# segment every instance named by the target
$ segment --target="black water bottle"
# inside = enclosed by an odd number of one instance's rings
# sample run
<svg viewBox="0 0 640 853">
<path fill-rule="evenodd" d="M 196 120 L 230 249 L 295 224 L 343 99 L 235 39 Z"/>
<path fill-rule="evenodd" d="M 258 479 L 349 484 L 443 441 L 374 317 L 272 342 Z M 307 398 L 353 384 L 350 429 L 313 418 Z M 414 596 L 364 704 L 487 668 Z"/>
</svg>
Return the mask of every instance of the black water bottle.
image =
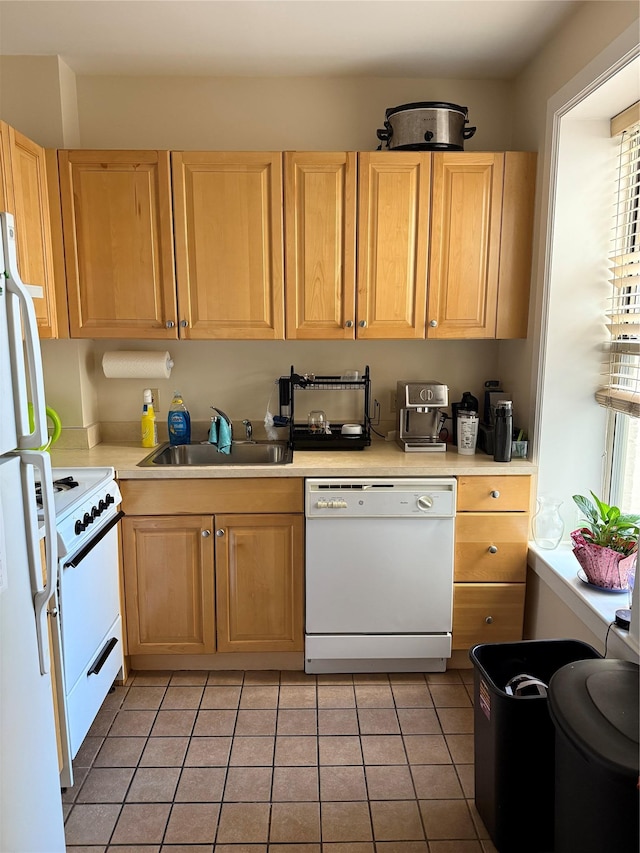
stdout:
<svg viewBox="0 0 640 853">
<path fill-rule="evenodd" d="M 511 457 L 513 424 L 512 407 L 512 402 L 507 400 L 501 400 L 496 403 L 494 438 L 494 461 L 499 462 L 511 462 Z"/>
</svg>

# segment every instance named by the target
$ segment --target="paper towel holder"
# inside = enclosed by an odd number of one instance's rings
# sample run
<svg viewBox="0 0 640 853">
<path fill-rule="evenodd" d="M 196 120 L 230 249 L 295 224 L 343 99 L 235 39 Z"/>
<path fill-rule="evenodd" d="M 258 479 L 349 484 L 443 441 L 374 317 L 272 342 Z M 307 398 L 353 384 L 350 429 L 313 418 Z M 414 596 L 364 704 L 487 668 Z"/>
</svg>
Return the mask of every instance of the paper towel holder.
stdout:
<svg viewBox="0 0 640 853">
<path fill-rule="evenodd" d="M 102 369 L 106 378 L 126 379 L 146 379 L 169 378 L 174 362 L 168 351 L 159 352 L 155 351 L 117 351 L 113 352 L 104 352 L 102 359 Z"/>
</svg>

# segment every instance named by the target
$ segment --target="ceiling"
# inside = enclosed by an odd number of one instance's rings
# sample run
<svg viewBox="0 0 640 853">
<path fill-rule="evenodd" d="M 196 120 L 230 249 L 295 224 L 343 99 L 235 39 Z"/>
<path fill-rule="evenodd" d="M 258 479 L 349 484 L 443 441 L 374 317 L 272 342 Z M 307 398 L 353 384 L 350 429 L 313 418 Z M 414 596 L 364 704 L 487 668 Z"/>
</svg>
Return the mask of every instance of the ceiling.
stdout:
<svg viewBox="0 0 640 853">
<path fill-rule="evenodd" d="M 355 76 L 511 79 L 526 65 L 565 18 L 583 3 L 575 0 L 345 0 L 0 0 L 0 55 L 59 55 L 77 74 L 251 76 Z"/>
</svg>

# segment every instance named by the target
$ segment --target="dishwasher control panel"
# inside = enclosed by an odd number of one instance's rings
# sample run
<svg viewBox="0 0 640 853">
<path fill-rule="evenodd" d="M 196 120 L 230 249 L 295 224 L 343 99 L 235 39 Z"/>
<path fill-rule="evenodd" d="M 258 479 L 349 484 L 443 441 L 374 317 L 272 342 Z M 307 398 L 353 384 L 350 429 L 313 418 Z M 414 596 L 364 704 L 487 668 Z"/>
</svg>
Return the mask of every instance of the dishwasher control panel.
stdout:
<svg viewBox="0 0 640 853">
<path fill-rule="evenodd" d="M 307 479 L 305 490 L 305 509 L 307 518 L 334 517 L 454 517 L 456 505 L 456 478 L 327 478 Z"/>
</svg>

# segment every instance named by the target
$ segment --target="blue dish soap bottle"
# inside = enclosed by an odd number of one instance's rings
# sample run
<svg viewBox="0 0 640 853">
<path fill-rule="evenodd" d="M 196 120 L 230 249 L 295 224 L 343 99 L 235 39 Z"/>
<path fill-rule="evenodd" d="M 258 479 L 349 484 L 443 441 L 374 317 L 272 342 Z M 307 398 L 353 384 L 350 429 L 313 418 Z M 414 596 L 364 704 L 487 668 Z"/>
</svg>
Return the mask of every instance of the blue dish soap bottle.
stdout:
<svg viewBox="0 0 640 853">
<path fill-rule="evenodd" d="M 180 393 L 176 391 L 170 406 L 168 414 L 168 431 L 170 444 L 173 446 L 189 444 L 191 440 L 191 431 L 190 414 L 184 403 L 183 399 Z"/>
</svg>

